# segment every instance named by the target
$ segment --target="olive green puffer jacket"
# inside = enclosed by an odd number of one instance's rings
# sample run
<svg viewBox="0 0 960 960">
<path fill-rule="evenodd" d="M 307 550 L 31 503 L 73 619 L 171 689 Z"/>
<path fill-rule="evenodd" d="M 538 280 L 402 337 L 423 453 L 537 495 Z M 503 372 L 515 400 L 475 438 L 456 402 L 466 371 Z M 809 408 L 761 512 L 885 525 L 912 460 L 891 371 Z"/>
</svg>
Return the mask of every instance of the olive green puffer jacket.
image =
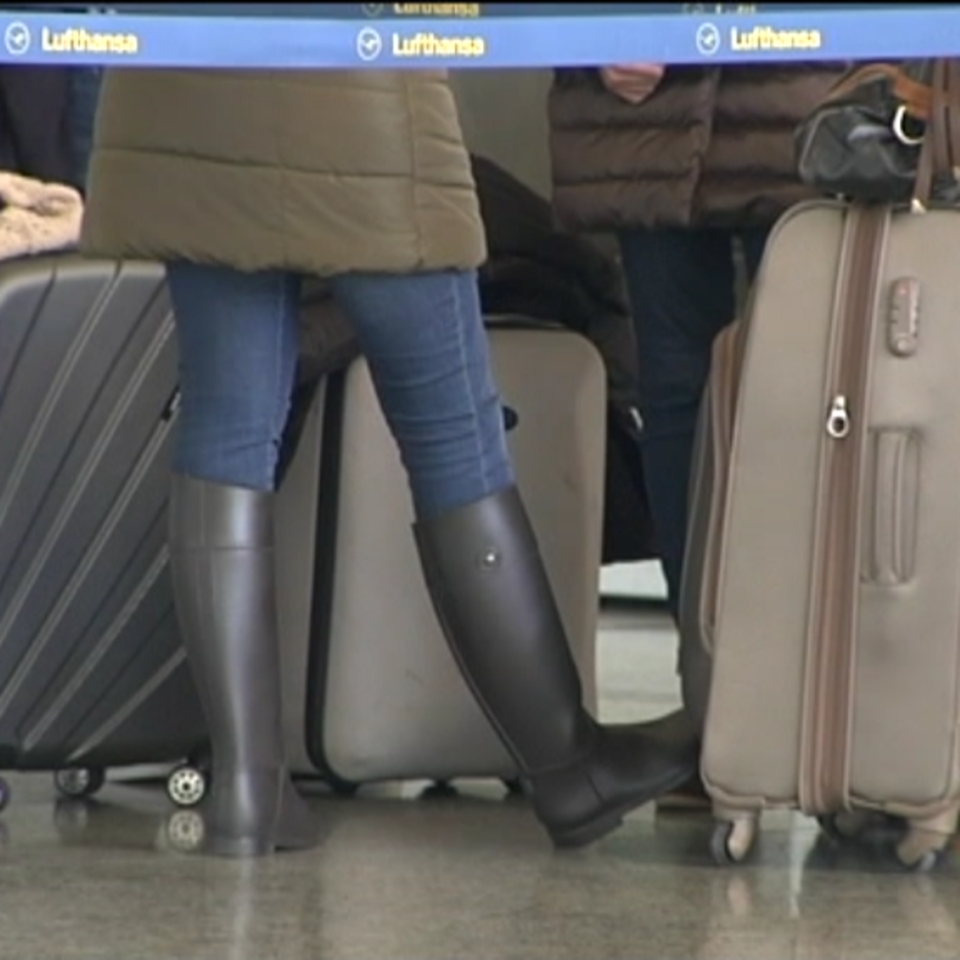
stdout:
<svg viewBox="0 0 960 960">
<path fill-rule="evenodd" d="M 251 271 L 279 268 L 320 276 L 353 270 L 397 273 L 478 266 L 486 256 L 474 185 L 454 103 L 444 72 L 167 70 L 109 70 L 102 89 L 89 182 L 82 246 L 87 255 L 150 260 L 183 259 Z"/>
</svg>

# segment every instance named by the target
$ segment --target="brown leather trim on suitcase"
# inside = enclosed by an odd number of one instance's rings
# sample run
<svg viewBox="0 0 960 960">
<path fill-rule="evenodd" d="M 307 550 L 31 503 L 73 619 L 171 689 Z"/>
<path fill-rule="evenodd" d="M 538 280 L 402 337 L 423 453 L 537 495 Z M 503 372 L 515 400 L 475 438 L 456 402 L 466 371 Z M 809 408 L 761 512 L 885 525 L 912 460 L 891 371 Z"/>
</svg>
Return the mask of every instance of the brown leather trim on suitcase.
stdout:
<svg viewBox="0 0 960 960">
<path fill-rule="evenodd" d="M 712 650 L 719 597 L 720 559 L 718 545 L 722 543 L 724 510 L 731 452 L 736 393 L 740 380 L 740 364 L 738 360 L 738 341 L 745 322 L 739 321 L 722 331 L 715 339 L 712 354 L 710 378 L 708 382 L 710 423 L 703 425 L 711 433 L 714 487 L 711 496 L 706 542 L 709 546 L 704 557 L 703 582 L 699 597 L 700 607 L 698 618 L 706 645 Z"/>
<path fill-rule="evenodd" d="M 874 321 L 889 213 L 885 207 L 851 207 L 847 214 L 844 258 L 833 320 L 834 335 L 824 428 L 825 434 L 821 464 L 813 588 L 807 648 L 804 724 L 799 797 L 801 809 L 809 813 L 829 812 L 845 808 L 848 800 L 848 770 L 859 570 L 859 488 L 867 426 L 866 406 Z"/>
<path fill-rule="evenodd" d="M 709 381 L 711 422 L 707 426 L 711 433 L 712 444 L 714 488 L 712 492 L 706 540 L 710 546 L 704 557 L 703 580 L 699 598 L 700 606 L 698 617 L 705 644 L 712 649 L 719 598 L 721 564 L 719 546 L 723 541 L 723 526 L 738 396 L 744 362 L 749 325 L 747 319 L 740 319 L 721 331 L 715 339 L 711 359 L 711 372 Z M 750 292 L 744 313 L 745 318 L 751 317 L 756 286 Z"/>
</svg>

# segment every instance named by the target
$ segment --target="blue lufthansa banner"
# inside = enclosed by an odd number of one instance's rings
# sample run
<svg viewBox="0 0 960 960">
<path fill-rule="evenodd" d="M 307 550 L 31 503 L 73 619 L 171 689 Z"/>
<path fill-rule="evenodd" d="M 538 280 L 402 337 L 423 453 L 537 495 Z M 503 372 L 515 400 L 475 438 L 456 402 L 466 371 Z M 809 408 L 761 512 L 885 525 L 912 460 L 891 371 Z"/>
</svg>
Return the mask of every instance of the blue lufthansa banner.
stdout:
<svg viewBox="0 0 960 960">
<path fill-rule="evenodd" d="M 247 16 L 225 4 L 220 15 L 204 12 L 185 13 L 183 4 L 169 4 L 170 15 L 124 10 L 110 14 L 43 12 L 40 8 L 0 9 L 0 62 L 30 64 L 252 68 L 489 68 L 579 66 L 635 61 L 695 64 L 768 61 L 909 58 L 960 54 L 960 5 L 892 5 L 854 8 L 846 5 L 771 5 L 762 12 L 726 12 L 724 8 L 750 5 L 678 5 L 677 12 L 664 12 L 665 5 L 649 5 L 648 12 L 633 12 L 639 5 L 599 4 L 578 16 L 580 5 L 416 4 L 331 5 L 336 15 L 324 15 L 324 5 L 303 5 L 298 14 L 274 12 L 289 5 L 258 5 L 257 13 Z M 424 10 L 450 9 L 451 16 L 423 16 Z M 717 6 L 712 15 L 697 11 Z M 537 15 L 516 8 L 540 9 Z"/>
</svg>

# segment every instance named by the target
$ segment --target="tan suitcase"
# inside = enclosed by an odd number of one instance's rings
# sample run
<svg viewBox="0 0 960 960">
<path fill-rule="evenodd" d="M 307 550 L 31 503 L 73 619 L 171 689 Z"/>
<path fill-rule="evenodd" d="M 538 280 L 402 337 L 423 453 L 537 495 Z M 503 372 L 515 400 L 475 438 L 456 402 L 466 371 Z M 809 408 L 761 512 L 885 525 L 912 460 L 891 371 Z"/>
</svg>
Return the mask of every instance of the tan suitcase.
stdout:
<svg viewBox="0 0 960 960">
<path fill-rule="evenodd" d="M 295 771 L 320 774 L 339 792 L 350 793 L 363 784 L 386 781 L 488 779 L 515 781 L 517 770 L 456 668 L 427 595 L 410 528 L 414 516 L 403 468 L 378 402 L 367 364 L 358 359 L 339 377 L 328 379 L 325 395 L 311 413 L 285 484 L 277 520 L 293 541 L 310 524 L 320 531 L 316 552 L 296 559 L 281 579 L 294 602 L 282 604 L 286 673 L 288 748 Z M 570 331 L 519 318 L 488 318 L 491 355 L 504 405 L 508 439 L 519 485 L 531 515 L 590 708 L 596 705 L 596 645 L 605 452 L 606 381 L 601 355 L 589 340 Z M 303 603 L 302 577 L 312 580 L 312 606 Z"/>
<path fill-rule="evenodd" d="M 823 200 L 798 206 L 773 231 L 746 320 L 718 337 L 698 445 L 681 624 L 684 689 L 691 710 L 706 707 L 702 774 L 719 820 L 712 847 L 719 862 L 740 861 L 751 848 L 762 809 L 797 808 L 850 837 L 876 812 L 904 817 L 910 823 L 896 850 L 904 866 L 930 868 L 954 831 L 960 797 L 960 274 L 960 210 L 935 210 L 921 215 Z"/>
</svg>

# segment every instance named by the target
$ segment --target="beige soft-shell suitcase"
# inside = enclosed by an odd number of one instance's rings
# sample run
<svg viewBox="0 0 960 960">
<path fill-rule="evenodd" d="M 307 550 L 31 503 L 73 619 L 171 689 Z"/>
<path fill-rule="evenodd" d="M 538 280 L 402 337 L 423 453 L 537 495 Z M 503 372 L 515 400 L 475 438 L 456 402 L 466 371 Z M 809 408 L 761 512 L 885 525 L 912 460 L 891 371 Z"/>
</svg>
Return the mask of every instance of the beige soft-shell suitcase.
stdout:
<svg viewBox="0 0 960 960">
<path fill-rule="evenodd" d="M 844 835 L 853 836 L 876 811 L 903 817 L 910 824 L 896 851 L 905 866 L 929 868 L 955 829 L 960 791 L 958 724 L 960 713 L 960 210 L 933 210 L 921 215 L 823 200 L 799 206 L 784 216 L 771 237 L 746 320 L 718 338 L 698 443 L 682 614 L 682 670 L 687 703 L 695 713 L 706 707 L 702 772 L 718 821 L 712 849 L 720 862 L 740 861 L 750 849 L 762 809 L 797 808 Z"/>
<path fill-rule="evenodd" d="M 284 604 L 288 743 L 292 766 L 298 772 L 320 772 L 335 789 L 349 793 L 360 785 L 382 781 L 493 778 L 513 781 L 518 772 L 462 678 L 444 640 L 426 590 L 411 531 L 412 507 L 400 456 L 381 411 L 367 364 L 359 359 L 341 376 L 329 379 L 323 399 L 311 413 L 286 482 L 281 525 L 292 537 L 306 525 L 319 530 L 315 553 L 302 557 L 282 578 L 297 600 L 303 597 L 301 578 L 312 576 L 312 606 Z M 606 391 L 602 358 L 589 340 L 575 333 L 521 318 L 488 318 L 491 357 L 500 391 L 513 461 L 580 673 L 588 707 L 596 704 L 596 636 L 604 487 Z"/>
</svg>

